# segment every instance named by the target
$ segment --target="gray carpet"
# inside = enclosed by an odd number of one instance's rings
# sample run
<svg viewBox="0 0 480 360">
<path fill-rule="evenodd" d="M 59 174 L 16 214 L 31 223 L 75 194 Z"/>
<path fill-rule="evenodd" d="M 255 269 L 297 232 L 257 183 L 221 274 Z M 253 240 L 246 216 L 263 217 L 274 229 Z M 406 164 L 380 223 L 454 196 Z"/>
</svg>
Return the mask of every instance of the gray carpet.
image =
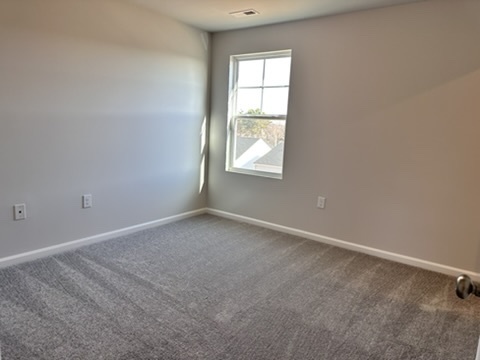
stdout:
<svg viewBox="0 0 480 360">
<path fill-rule="evenodd" d="M 383 359 L 474 359 L 480 329 L 480 301 L 455 299 L 453 278 L 329 246 L 277 232 L 208 215 L 203 215 L 182 221 L 29 263 L 0 270 L 0 338 L 3 360 L 20 359 L 287 359 Z"/>
</svg>

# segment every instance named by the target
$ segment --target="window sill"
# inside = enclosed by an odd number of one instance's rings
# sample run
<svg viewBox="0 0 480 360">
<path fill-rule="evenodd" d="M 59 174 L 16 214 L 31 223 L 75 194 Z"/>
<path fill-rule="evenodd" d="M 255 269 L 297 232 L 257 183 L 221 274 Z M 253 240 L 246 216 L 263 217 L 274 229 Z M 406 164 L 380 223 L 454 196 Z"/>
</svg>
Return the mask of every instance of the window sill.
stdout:
<svg viewBox="0 0 480 360">
<path fill-rule="evenodd" d="M 226 171 L 231 173 L 235 173 L 254 176 L 268 178 L 282 180 L 283 178 L 283 174 L 281 173 L 266 172 L 264 171 L 253 170 L 238 168 L 230 167 L 232 168 L 227 168 Z"/>
</svg>

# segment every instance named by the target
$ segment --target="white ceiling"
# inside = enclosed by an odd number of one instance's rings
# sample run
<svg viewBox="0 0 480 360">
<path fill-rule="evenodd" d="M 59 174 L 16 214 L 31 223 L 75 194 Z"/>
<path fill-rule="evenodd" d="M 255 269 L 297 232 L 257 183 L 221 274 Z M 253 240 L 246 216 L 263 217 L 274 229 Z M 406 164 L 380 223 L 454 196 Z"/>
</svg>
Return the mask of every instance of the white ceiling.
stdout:
<svg viewBox="0 0 480 360">
<path fill-rule="evenodd" d="M 421 1 L 425 0 L 126 0 L 126 1 L 155 10 L 201 29 L 212 32 L 243 28 L 302 19 L 343 13 Z M 260 15 L 240 18 L 234 17 L 228 13 L 247 9 L 256 9 Z"/>
</svg>

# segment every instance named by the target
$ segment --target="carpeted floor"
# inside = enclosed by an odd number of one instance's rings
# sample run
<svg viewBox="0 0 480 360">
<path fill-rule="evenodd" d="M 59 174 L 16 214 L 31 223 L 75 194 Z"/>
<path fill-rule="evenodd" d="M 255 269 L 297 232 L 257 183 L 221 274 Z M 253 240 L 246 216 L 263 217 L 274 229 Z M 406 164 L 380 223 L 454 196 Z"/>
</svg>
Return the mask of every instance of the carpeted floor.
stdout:
<svg viewBox="0 0 480 360">
<path fill-rule="evenodd" d="M 232 359 L 297 359 L 301 360 L 412 359 L 474 359 L 480 328 L 480 299 L 456 300 L 453 278 L 360 254 L 269 230 L 208 215 L 204 215 L 87 247 L 79 250 L 0 270 L 0 338 L 3 360 L 22 359 Z"/>
</svg>

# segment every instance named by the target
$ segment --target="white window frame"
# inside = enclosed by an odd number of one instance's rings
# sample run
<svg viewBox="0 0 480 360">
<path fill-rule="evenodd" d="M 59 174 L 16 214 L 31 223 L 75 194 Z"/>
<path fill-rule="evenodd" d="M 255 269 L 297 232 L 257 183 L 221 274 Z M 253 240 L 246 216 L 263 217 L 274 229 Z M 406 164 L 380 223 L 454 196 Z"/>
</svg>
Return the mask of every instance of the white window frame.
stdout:
<svg viewBox="0 0 480 360">
<path fill-rule="evenodd" d="M 236 115 L 236 100 L 238 88 L 237 84 L 239 65 L 239 61 L 279 58 L 288 57 L 292 57 L 292 49 L 284 50 L 247 54 L 234 55 L 230 56 L 229 89 L 228 114 L 227 132 L 226 163 L 226 171 L 271 178 L 279 179 L 283 179 L 284 161 L 284 156 L 282 160 L 282 171 L 279 173 L 235 167 L 234 164 L 236 144 L 236 127 L 237 121 L 242 119 L 277 120 L 285 121 L 285 135 L 286 133 L 286 124 L 288 113 L 288 103 L 287 106 L 287 114 L 283 115 L 274 114 L 256 115 L 244 114 Z M 260 88 L 262 89 L 287 87 L 290 91 L 290 80 L 288 86 L 264 86 L 263 81 L 261 86 L 241 87 L 244 88 Z M 265 77 L 265 69 L 263 74 Z"/>
</svg>

